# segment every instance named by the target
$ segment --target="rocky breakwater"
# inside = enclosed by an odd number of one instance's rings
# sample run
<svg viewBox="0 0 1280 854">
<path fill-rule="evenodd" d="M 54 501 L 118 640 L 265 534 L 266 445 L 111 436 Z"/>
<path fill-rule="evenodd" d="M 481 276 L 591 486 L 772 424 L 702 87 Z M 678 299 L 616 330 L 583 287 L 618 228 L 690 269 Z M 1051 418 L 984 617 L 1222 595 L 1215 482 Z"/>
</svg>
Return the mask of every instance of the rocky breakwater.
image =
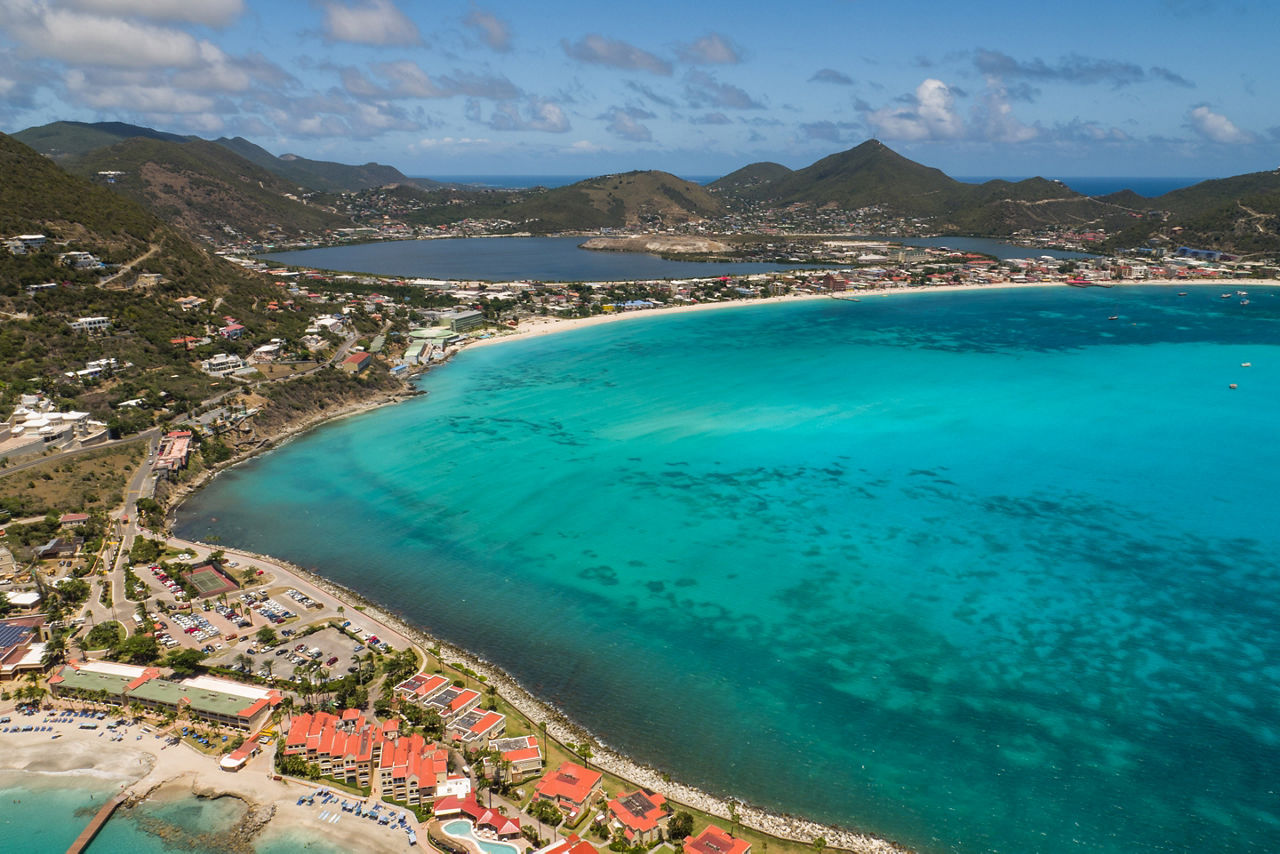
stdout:
<svg viewBox="0 0 1280 854">
<path fill-rule="evenodd" d="M 583 249 L 647 253 L 665 256 L 672 255 L 708 255 L 729 253 L 732 249 L 727 244 L 704 237 L 660 235 L 635 235 L 620 237 L 598 237 L 590 239 L 579 246 Z"/>
</svg>

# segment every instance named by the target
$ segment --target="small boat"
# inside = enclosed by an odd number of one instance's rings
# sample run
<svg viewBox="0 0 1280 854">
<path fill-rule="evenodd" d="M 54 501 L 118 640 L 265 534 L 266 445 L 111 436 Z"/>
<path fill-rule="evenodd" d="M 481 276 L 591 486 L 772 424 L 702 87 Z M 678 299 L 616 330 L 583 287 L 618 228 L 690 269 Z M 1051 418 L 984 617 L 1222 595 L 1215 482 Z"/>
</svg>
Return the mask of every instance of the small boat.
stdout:
<svg viewBox="0 0 1280 854">
<path fill-rule="evenodd" d="M 1233 294 L 1229 293 L 1224 293 L 1220 294 L 1220 299 L 1228 299 L 1232 298 Z"/>
<path fill-rule="evenodd" d="M 1107 318 L 1110 320 L 1116 320 L 1118 319 L 1118 315 L 1112 315 Z"/>
<path fill-rule="evenodd" d="M 1247 299 L 1241 299 L 1240 302 L 1241 305 L 1247 305 L 1251 302 Z"/>
<path fill-rule="evenodd" d="M 1188 296 L 1187 292 L 1180 292 L 1176 295 L 1181 297 Z"/>
<path fill-rule="evenodd" d="M 1251 362 L 1242 362 L 1240 367 L 1244 367 L 1246 368 L 1251 367 Z"/>
<path fill-rule="evenodd" d="M 1234 390 L 1238 387 L 1236 383 L 1230 383 L 1229 385 L 1229 389 Z"/>
</svg>

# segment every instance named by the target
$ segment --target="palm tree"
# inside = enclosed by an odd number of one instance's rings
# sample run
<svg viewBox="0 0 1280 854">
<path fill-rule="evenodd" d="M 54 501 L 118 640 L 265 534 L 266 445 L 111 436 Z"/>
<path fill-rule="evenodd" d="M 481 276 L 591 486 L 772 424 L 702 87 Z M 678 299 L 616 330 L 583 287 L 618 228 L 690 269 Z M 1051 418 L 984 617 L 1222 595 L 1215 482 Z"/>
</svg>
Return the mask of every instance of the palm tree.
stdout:
<svg viewBox="0 0 1280 854">
<path fill-rule="evenodd" d="M 234 660 L 237 668 L 245 672 L 249 672 L 251 669 L 254 661 L 247 655 L 243 653 L 240 653 L 236 655 Z"/>
<path fill-rule="evenodd" d="M 55 632 L 47 643 L 41 661 L 42 665 L 46 670 L 58 664 L 65 662 L 66 658 L 66 635 L 61 632 Z"/>
</svg>

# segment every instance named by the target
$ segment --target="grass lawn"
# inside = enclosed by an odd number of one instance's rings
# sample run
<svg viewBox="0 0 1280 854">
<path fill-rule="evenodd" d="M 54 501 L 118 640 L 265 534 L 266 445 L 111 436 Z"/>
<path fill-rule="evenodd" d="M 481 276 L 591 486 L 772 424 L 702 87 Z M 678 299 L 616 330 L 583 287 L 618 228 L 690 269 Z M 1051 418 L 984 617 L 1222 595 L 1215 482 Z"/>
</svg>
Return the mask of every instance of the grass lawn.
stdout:
<svg viewBox="0 0 1280 854">
<path fill-rule="evenodd" d="M 125 488 L 129 478 L 136 470 L 145 452 L 145 442 L 133 442 L 58 460 L 50 461 L 0 478 L 0 496 L 16 499 L 22 503 L 21 515 L 40 515 L 51 510 L 61 512 L 79 510 L 110 509 L 123 502 Z"/>
</svg>

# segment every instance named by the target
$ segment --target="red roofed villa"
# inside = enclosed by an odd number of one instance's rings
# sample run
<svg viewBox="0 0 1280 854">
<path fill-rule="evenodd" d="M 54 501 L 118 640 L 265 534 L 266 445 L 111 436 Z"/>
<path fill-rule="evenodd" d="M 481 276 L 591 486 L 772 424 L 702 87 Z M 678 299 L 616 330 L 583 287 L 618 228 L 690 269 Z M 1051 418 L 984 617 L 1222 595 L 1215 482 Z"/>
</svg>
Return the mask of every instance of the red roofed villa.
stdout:
<svg viewBox="0 0 1280 854">
<path fill-rule="evenodd" d="M 632 844 L 651 844 L 657 842 L 665 831 L 672 812 L 667 808 L 665 795 L 642 790 L 623 794 L 608 803 L 610 818 L 609 824 L 611 829 L 622 834 Z"/>
<path fill-rule="evenodd" d="M 709 824 L 697 837 L 687 838 L 684 843 L 684 850 L 690 854 L 750 854 L 751 848 L 748 842 L 734 837 L 717 826 Z"/>
<path fill-rule="evenodd" d="M 544 776 L 535 786 L 535 799 L 551 801 L 568 814 L 570 821 L 576 820 L 602 793 L 602 773 L 589 770 L 575 763 L 566 761 L 555 771 Z"/>
</svg>

